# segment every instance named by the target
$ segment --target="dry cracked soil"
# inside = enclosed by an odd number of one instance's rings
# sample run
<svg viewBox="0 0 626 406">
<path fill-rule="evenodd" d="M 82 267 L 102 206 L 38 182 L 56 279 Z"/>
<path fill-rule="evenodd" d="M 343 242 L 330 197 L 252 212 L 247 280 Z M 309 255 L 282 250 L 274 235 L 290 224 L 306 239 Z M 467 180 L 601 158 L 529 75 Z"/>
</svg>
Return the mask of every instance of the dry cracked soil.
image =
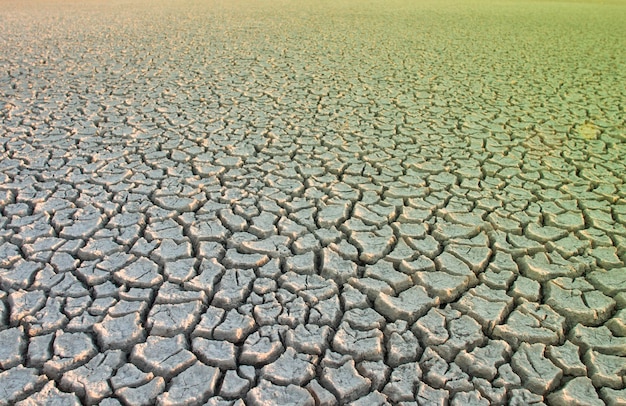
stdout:
<svg viewBox="0 0 626 406">
<path fill-rule="evenodd" d="M 502 405 L 626 405 L 626 4 L 622 1 L 310 1 L 102 1 L 4 1 L 0 1 L 0 405 Z"/>
</svg>

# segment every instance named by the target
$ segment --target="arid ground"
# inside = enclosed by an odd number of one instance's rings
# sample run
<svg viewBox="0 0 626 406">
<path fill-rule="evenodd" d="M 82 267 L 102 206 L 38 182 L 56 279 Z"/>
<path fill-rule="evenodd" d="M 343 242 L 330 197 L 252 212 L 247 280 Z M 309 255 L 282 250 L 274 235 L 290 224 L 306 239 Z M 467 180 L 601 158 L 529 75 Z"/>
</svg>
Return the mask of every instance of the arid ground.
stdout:
<svg viewBox="0 0 626 406">
<path fill-rule="evenodd" d="M 626 1 L 427 0 L 423 1 L 164 0 L 0 1 L 0 405 L 538 405 L 626 405 Z"/>
</svg>

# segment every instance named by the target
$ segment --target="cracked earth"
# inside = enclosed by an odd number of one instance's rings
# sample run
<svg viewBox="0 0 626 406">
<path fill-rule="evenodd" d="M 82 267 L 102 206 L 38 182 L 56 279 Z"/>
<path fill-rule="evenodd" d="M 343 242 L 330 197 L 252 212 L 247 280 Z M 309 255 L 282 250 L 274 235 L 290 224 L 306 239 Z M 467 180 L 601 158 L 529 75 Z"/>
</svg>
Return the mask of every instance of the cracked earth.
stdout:
<svg viewBox="0 0 626 406">
<path fill-rule="evenodd" d="M 0 405 L 390 405 L 626 405 L 626 262 L 625 6 L 618 2 L 368 2 L 181 2 L 95 1 L 2 2 L 0 22 Z"/>
</svg>

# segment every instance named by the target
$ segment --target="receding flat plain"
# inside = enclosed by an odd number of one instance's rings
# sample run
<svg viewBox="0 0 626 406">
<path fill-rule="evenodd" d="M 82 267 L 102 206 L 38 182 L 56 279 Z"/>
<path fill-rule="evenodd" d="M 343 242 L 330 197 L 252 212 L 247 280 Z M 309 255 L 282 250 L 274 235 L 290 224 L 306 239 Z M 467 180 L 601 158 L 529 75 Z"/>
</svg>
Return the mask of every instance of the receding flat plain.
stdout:
<svg viewBox="0 0 626 406">
<path fill-rule="evenodd" d="M 622 1 L 290 1 L 119 1 L 0 1 L 0 405 L 134 405 L 626 405 L 626 4 Z"/>
</svg>

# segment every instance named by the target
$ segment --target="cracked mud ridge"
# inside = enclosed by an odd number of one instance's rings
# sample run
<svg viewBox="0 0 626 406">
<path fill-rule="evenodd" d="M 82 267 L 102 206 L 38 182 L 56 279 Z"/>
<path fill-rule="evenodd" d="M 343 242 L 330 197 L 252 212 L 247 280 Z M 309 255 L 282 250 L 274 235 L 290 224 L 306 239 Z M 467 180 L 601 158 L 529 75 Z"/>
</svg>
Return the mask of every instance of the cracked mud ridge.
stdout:
<svg viewBox="0 0 626 406">
<path fill-rule="evenodd" d="M 0 7 L 0 405 L 551 405 L 626 405 L 626 25 L 626 4 L 618 2 L 430 1 L 200 1 L 3 1 Z"/>
</svg>

